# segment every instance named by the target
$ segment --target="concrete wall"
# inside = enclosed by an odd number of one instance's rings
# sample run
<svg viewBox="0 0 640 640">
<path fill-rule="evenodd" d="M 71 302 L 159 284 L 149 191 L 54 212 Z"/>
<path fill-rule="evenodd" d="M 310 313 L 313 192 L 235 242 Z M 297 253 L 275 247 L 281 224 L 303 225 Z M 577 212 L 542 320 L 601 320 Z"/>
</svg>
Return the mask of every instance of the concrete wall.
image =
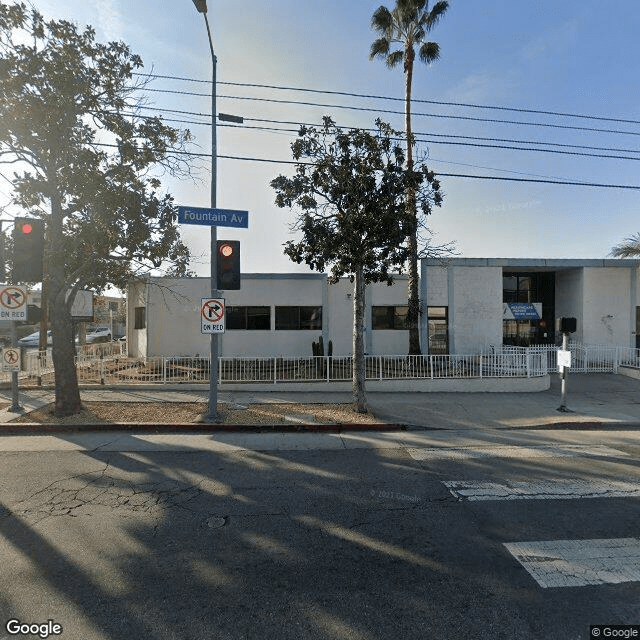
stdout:
<svg viewBox="0 0 640 640">
<path fill-rule="evenodd" d="M 475 353 L 479 347 L 487 348 L 491 345 L 501 345 L 503 336 L 502 267 L 462 266 L 449 266 L 448 272 L 449 350 L 453 354 Z"/>
<path fill-rule="evenodd" d="M 243 274 L 242 290 L 225 292 L 225 306 L 270 306 L 271 330 L 228 330 L 220 338 L 220 355 L 224 357 L 243 356 L 312 356 L 312 342 L 323 336 L 325 354 L 331 339 L 334 355 L 350 355 L 352 351 L 353 301 L 353 284 L 346 278 L 330 286 L 323 274 Z M 155 356 L 204 355 L 209 353 L 210 336 L 201 334 L 200 310 L 201 298 L 209 296 L 209 278 L 189 278 L 185 279 L 151 279 L 148 284 L 131 284 L 129 290 L 128 315 L 129 320 L 128 335 L 130 354 L 136 356 Z M 405 353 L 408 346 L 408 332 L 397 330 L 371 330 L 371 306 L 376 305 L 407 305 L 407 289 L 406 278 L 401 278 L 392 286 L 373 284 L 366 288 L 365 349 L 367 353 L 388 354 Z M 287 331 L 275 329 L 275 306 L 323 306 L 323 325 L 321 330 L 295 330 Z M 146 306 L 147 325 L 145 330 L 133 330 L 134 310 L 135 306 Z"/>
<path fill-rule="evenodd" d="M 635 339 L 633 333 L 635 326 L 630 326 L 632 289 L 632 274 L 630 269 L 606 268 L 585 268 L 583 276 L 584 286 L 583 325 L 582 340 L 588 344 L 602 344 L 606 345 L 635 346 Z"/>
<path fill-rule="evenodd" d="M 127 338 L 127 346 L 129 355 L 133 357 L 145 357 L 147 350 L 147 333 L 146 329 L 134 329 L 135 307 L 146 307 L 147 301 L 147 281 L 137 281 L 129 284 L 127 295 L 127 328 L 126 332 Z"/>
<path fill-rule="evenodd" d="M 399 355 L 407 353 L 409 344 L 409 330 L 371 330 L 372 322 L 371 306 L 406 306 L 408 302 L 408 277 L 396 277 L 393 286 L 388 286 L 384 283 L 371 284 L 367 289 L 367 301 L 366 324 L 367 328 L 366 353 L 373 354 Z"/>
<path fill-rule="evenodd" d="M 574 269 L 560 270 L 556 272 L 555 285 L 555 314 L 556 318 L 565 317 L 575 317 L 577 320 L 577 332 L 571 337 L 576 341 L 583 342 L 584 318 L 583 314 L 584 304 L 584 270 L 581 268 Z"/>
</svg>

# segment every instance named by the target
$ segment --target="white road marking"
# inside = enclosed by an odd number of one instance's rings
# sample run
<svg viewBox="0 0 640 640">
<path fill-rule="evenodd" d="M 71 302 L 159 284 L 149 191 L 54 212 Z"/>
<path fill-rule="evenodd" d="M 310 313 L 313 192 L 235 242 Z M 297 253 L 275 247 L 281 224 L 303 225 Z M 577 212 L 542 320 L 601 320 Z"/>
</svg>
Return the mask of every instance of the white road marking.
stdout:
<svg viewBox="0 0 640 640">
<path fill-rule="evenodd" d="M 496 446 L 463 447 L 408 448 L 407 451 L 412 458 L 419 461 L 430 460 L 460 460 L 484 458 L 532 459 L 536 458 L 589 456 L 605 456 L 624 457 L 629 455 L 625 452 L 602 445 L 552 445 L 534 446 L 494 445 Z"/>
<path fill-rule="evenodd" d="M 579 587 L 588 585 L 611 584 L 640 581 L 640 538 L 623 538 L 619 539 L 568 540 L 504 543 L 506 548 L 537 582 L 542 588 L 565 587 Z"/>
<path fill-rule="evenodd" d="M 551 479 L 520 482 L 513 481 L 509 482 L 471 481 L 460 480 L 442 482 L 447 487 L 454 497 L 471 501 L 491 500 L 495 501 L 510 500 L 533 500 L 640 497 L 640 482 L 631 482 L 616 480 Z"/>
</svg>

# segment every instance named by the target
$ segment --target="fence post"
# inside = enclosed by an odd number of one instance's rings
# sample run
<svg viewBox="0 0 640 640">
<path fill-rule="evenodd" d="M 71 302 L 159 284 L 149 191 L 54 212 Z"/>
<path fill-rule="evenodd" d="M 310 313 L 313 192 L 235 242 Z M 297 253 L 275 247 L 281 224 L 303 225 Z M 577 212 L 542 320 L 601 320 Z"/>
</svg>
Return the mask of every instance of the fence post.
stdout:
<svg viewBox="0 0 640 640">
<path fill-rule="evenodd" d="M 378 356 L 379 366 L 379 380 L 382 381 L 383 379 L 383 371 L 382 367 L 383 365 L 382 360 L 382 356 L 380 355 Z"/>
<path fill-rule="evenodd" d="M 276 384 L 277 380 L 277 359 L 275 356 L 273 359 L 273 381 L 274 385 Z"/>
<path fill-rule="evenodd" d="M 479 376 L 481 380 L 483 377 L 483 350 L 481 346 L 480 350 L 479 369 Z"/>
<path fill-rule="evenodd" d="M 431 353 L 429 356 L 430 380 L 431 378 L 433 381 L 434 376 L 433 371 L 433 357 L 434 357 Z"/>
<path fill-rule="evenodd" d="M 527 378 L 531 378 L 531 349 L 527 347 L 526 354 L 526 362 Z"/>
</svg>

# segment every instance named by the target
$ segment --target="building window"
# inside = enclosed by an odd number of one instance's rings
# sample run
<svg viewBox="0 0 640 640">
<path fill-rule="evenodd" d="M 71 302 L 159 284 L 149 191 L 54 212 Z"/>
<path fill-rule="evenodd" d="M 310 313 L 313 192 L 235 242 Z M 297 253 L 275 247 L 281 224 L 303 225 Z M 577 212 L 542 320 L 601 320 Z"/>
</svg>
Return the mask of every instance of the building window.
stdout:
<svg viewBox="0 0 640 640">
<path fill-rule="evenodd" d="M 146 329 L 146 307 L 134 307 L 134 329 Z"/>
<path fill-rule="evenodd" d="M 448 307 L 428 307 L 427 313 L 428 317 L 428 330 L 429 354 L 448 354 L 449 350 L 448 345 Z"/>
<path fill-rule="evenodd" d="M 266 306 L 226 306 L 226 329 L 231 330 L 271 330 L 270 317 L 270 307 Z"/>
<path fill-rule="evenodd" d="M 275 306 L 275 330 L 322 330 L 322 307 L 312 306 Z"/>
<path fill-rule="evenodd" d="M 371 325 L 373 330 L 407 330 L 407 321 L 408 305 L 401 305 L 399 306 L 372 306 L 372 320 Z"/>
</svg>

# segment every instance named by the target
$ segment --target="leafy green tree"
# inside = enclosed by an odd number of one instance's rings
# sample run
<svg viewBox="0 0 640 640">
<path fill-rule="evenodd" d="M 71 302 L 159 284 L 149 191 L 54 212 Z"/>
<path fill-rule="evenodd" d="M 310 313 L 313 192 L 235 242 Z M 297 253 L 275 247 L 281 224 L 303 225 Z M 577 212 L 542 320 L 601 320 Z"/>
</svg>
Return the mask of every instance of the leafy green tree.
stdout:
<svg viewBox="0 0 640 640">
<path fill-rule="evenodd" d="M 448 8 L 448 2 L 444 0 L 437 1 L 429 10 L 429 0 L 396 0 L 396 6 L 391 10 L 381 5 L 372 16 L 371 26 L 381 36 L 372 43 L 370 51 L 370 59 L 383 58 L 389 68 L 395 67 L 402 62 L 405 76 L 405 132 L 407 143 L 406 154 L 408 171 L 413 169 L 413 148 L 414 141 L 411 122 L 411 100 L 414 63 L 417 46 L 419 59 L 428 64 L 438 59 L 440 51 L 438 43 L 425 41 L 426 36 L 437 23 Z M 406 205 L 409 211 L 414 213 L 414 222 L 410 226 L 407 238 L 409 253 L 409 292 L 407 321 L 409 328 L 409 354 L 420 354 L 419 327 L 420 307 L 418 277 L 418 225 L 415 195 L 409 186 L 406 193 Z M 401 48 L 392 50 L 393 44 L 399 44 Z"/>
<path fill-rule="evenodd" d="M 185 273 L 189 252 L 180 240 L 172 198 L 159 193 L 161 183 L 152 170 L 187 171 L 186 157 L 173 154 L 189 141 L 189 132 L 180 132 L 166 125 L 158 118 L 140 116 L 142 84 L 134 79 L 134 72 L 143 62 L 123 42 L 97 43 L 91 26 L 81 30 L 69 21 L 45 21 L 41 14 L 22 3 L 0 4 L 0 163 L 13 164 L 14 202 L 46 221 L 45 278 L 43 295 L 48 294 L 53 343 L 53 361 L 55 372 L 55 414 L 70 415 L 81 410 L 70 309 L 77 291 L 88 286 L 99 290 L 110 284 L 121 287 L 142 264 L 148 269 L 159 268 L 168 263 L 175 274 Z"/>
<path fill-rule="evenodd" d="M 322 272 L 330 268 L 329 282 L 334 283 L 344 276 L 349 276 L 354 284 L 353 309 L 353 392 L 354 408 L 357 412 L 366 413 L 364 339 L 363 341 L 365 284 L 376 282 L 393 283 L 393 271 L 401 271 L 407 257 L 407 250 L 403 242 L 415 216 L 409 215 L 403 199 L 406 189 L 412 188 L 423 215 L 429 214 L 433 205 L 439 206 L 442 200 L 437 179 L 423 166 L 409 172 L 404 166 L 404 152 L 394 137 L 398 134 L 380 120 L 376 121 L 376 134 L 357 129 L 342 131 L 329 117 L 325 117 L 321 128 L 302 126 L 292 148 L 292 154 L 297 163 L 294 177 L 279 176 L 270 183 L 276 192 L 276 205 L 296 210 L 297 219 L 292 228 L 302 233 L 302 240 L 286 242 L 284 251 L 295 263 L 307 263 L 312 269 Z"/>
</svg>

